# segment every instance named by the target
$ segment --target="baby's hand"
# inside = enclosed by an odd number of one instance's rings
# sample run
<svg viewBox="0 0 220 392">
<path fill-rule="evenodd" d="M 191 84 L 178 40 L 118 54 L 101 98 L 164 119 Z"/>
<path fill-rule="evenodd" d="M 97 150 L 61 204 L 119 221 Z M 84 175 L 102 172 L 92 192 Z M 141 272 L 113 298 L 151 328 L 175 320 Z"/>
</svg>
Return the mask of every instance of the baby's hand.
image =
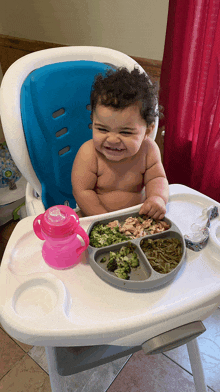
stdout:
<svg viewBox="0 0 220 392">
<path fill-rule="evenodd" d="M 161 197 L 157 196 L 152 196 L 148 198 L 147 198 L 143 205 L 142 206 L 139 212 L 140 216 L 141 214 L 145 214 L 150 217 L 154 219 L 158 219 L 161 220 L 165 216 L 166 210 L 166 205 L 164 201 Z"/>
</svg>

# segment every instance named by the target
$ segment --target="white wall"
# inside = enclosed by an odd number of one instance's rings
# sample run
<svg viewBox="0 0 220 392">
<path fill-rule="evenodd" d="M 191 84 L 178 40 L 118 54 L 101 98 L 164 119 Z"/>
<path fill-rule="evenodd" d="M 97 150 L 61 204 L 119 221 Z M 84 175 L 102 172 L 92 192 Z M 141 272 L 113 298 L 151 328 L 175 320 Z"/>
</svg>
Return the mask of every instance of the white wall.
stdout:
<svg viewBox="0 0 220 392">
<path fill-rule="evenodd" d="M 151 59 L 162 60 L 164 45 L 169 0 L 35 0 L 7 0 L 1 2 L 0 25 L 0 34 L 29 39 L 68 45 L 85 45 L 109 47 L 123 52 L 129 55 Z"/>
</svg>

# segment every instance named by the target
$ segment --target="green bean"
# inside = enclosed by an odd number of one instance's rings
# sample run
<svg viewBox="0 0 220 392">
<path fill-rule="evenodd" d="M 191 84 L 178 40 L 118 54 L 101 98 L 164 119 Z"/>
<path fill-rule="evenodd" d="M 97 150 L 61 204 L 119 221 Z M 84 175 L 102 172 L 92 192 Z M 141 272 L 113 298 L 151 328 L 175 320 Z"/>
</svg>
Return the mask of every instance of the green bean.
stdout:
<svg viewBox="0 0 220 392">
<path fill-rule="evenodd" d="M 182 255 L 182 246 L 180 240 L 176 238 L 165 238 L 163 239 L 161 238 L 156 240 L 149 239 L 145 239 L 141 241 L 141 247 L 151 265 L 157 272 L 162 273 L 168 273 L 177 266 L 181 259 Z"/>
</svg>

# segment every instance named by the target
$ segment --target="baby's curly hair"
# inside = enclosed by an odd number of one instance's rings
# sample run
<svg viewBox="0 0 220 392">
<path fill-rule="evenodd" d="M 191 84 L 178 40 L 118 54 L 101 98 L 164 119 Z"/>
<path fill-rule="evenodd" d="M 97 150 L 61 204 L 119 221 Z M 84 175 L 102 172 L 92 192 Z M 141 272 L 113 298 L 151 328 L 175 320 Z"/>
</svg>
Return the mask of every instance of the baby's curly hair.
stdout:
<svg viewBox="0 0 220 392">
<path fill-rule="evenodd" d="M 98 103 L 105 106 L 109 106 L 119 110 L 127 107 L 137 102 L 141 102 L 142 106 L 140 110 L 141 117 L 146 121 L 147 126 L 154 122 L 156 117 L 160 117 L 160 113 L 159 111 L 161 107 L 157 108 L 158 96 L 158 87 L 157 83 L 151 83 L 149 76 L 145 73 L 140 73 L 139 69 L 135 68 L 130 73 L 126 68 L 122 67 L 115 71 L 111 69 L 107 71 L 105 77 L 101 74 L 97 75 L 93 84 L 90 98 L 91 108 L 91 119 Z"/>
</svg>

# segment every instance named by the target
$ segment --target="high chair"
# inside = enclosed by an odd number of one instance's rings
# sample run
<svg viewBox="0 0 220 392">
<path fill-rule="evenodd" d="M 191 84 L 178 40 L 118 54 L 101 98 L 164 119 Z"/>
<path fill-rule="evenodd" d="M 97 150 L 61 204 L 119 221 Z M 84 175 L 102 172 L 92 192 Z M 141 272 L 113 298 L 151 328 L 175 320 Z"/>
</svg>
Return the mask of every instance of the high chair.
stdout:
<svg viewBox="0 0 220 392">
<path fill-rule="evenodd" d="M 137 67 L 143 72 L 145 72 L 139 64 L 128 56 L 115 50 L 96 47 L 64 47 L 40 51 L 25 56 L 18 60 L 9 68 L 4 76 L 1 87 L 1 116 L 5 137 L 12 156 L 17 166 L 28 182 L 26 190 L 26 208 L 28 216 L 41 213 L 51 206 L 65 203 L 75 209 L 77 205 L 72 194 L 71 177 L 71 171 L 74 158 L 81 145 L 92 137 L 90 113 L 90 94 L 95 75 L 106 72 L 109 68 L 113 69 L 124 66 L 131 70 Z M 158 118 L 156 118 L 155 128 L 151 136 L 154 140 L 158 126 Z"/>
<path fill-rule="evenodd" d="M 196 254 L 188 250 L 185 265 L 171 283 L 155 290 L 131 293 L 112 287 L 101 280 L 90 267 L 87 253 L 78 266 L 67 271 L 53 270 L 43 262 L 41 254 L 42 242 L 33 234 L 33 219 L 54 204 L 68 204 L 73 208 L 77 208 L 71 189 L 71 171 L 74 158 L 81 144 L 92 138 L 89 101 L 91 86 L 95 75 L 108 69 L 124 66 L 131 70 L 136 66 L 145 72 L 134 60 L 122 53 L 111 49 L 95 47 L 65 47 L 45 50 L 27 55 L 15 62 L 7 71 L 2 81 L 0 101 L 2 125 L 8 147 L 17 166 L 28 182 L 26 193 L 26 207 L 28 217 L 20 221 L 13 232 L 5 250 L 0 270 L 0 315 L 2 325 L 11 336 L 27 344 L 45 346 L 52 391 L 62 392 L 62 377 L 86 370 L 143 349 L 146 354 L 157 354 L 187 343 L 188 351 L 197 392 L 205 392 L 206 388 L 199 350 L 196 338 L 206 330 L 202 322 L 214 312 L 220 301 L 220 281 L 219 244 L 216 235 L 219 224 L 219 218 L 211 233 L 208 252 L 203 251 Z M 215 203 L 213 200 L 185 186 L 175 184 L 170 186 L 170 198 L 167 207 L 167 217 L 176 222 L 183 234 L 203 207 Z M 85 231 L 97 216 L 79 219 Z M 119 211 L 121 213 L 139 211 L 141 205 Z M 33 297 L 36 303 L 30 304 L 31 314 L 27 312 L 27 304 Z M 81 347 L 81 352 L 70 351 L 70 346 Z M 157 119 L 152 137 L 155 138 L 158 126 Z M 115 213 L 108 213 L 105 217 L 111 217 Z M 51 301 L 45 302 L 49 294 Z M 38 310 L 43 313 L 38 317 Z"/>
</svg>

